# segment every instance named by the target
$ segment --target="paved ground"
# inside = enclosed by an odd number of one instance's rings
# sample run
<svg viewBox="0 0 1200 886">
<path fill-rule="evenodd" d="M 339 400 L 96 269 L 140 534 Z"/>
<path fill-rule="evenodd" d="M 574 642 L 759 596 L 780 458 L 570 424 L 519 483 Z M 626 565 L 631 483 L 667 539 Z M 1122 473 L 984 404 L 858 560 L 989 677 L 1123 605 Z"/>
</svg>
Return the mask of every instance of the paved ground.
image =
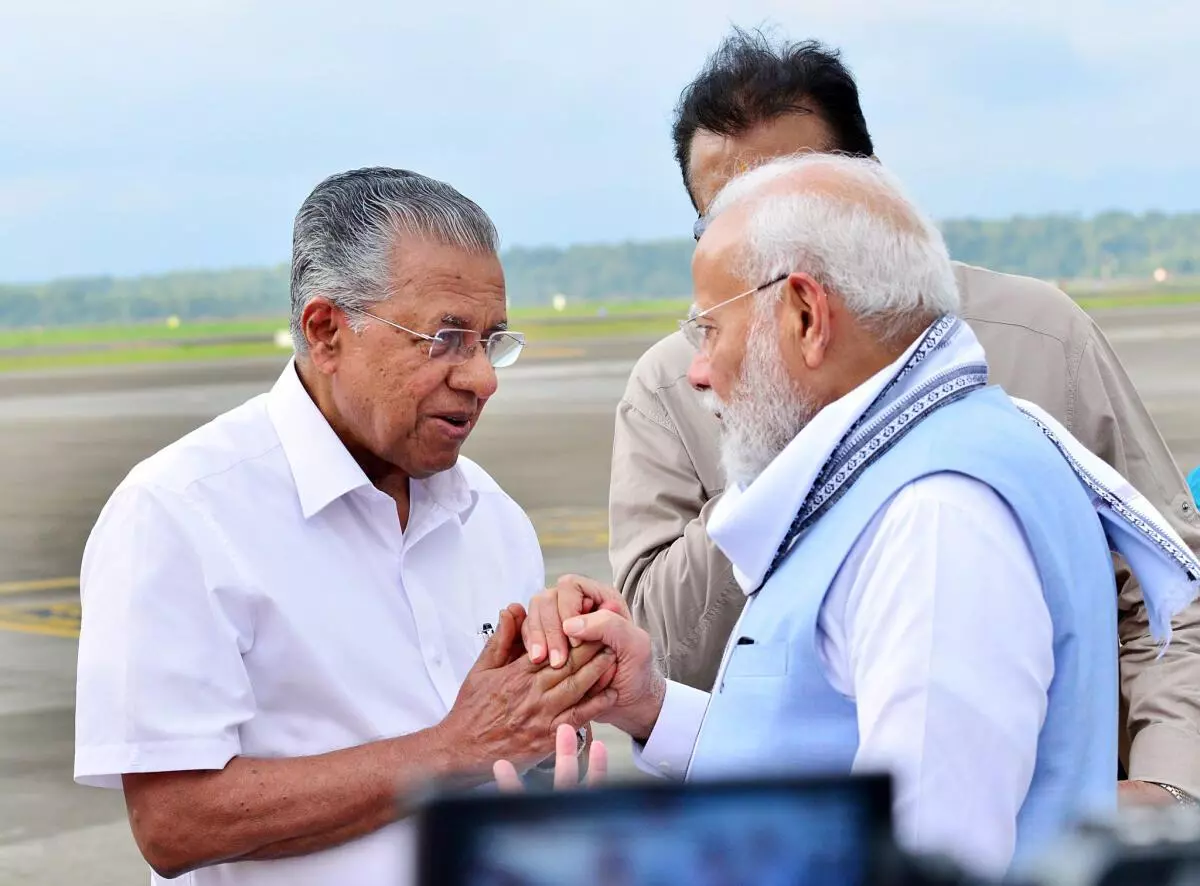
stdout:
<svg viewBox="0 0 1200 886">
<path fill-rule="evenodd" d="M 119 797 L 71 785 L 74 660 L 78 615 L 75 579 L 84 539 L 107 495 L 136 461 L 225 409 L 268 387 L 283 359 L 212 366 L 134 367 L 101 372 L 0 376 L 0 668 L 0 883 L 56 884 L 72 882 L 102 885 L 146 882 L 145 871 L 130 842 Z M 548 574 L 575 570 L 607 579 L 605 508 L 613 410 L 632 362 L 647 342 L 585 343 L 549 350 L 504 373 L 501 390 L 467 449 L 532 514 L 545 548 Z M 1113 312 L 1099 316 L 1183 468 L 1200 464 L 1200 308 Z"/>
</svg>

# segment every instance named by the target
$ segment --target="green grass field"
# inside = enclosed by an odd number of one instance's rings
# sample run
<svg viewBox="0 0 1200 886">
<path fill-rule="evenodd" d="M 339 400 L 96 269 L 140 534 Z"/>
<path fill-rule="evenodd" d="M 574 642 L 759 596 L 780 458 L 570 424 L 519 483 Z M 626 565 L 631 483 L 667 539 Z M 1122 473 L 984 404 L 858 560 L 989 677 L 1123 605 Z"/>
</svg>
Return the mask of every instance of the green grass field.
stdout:
<svg viewBox="0 0 1200 886">
<path fill-rule="evenodd" d="M 277 356 L 287 351 L 274 343 L 274 336 L 288 327 L 286 317 L 223 321 L 185 322 L 169 326 L 163 322 L 136 324 L 34 329 L 0 329 L 0 372 L 121 364 L 182 362 Z M 596 307 L 579 307 L 559 313 L 543 309 L 516 309 L 510 313 L 510 326 L 524 333 L 531 344 L 640 336 L 657 337 L 675 329 L 678 319 L 686 315 L 687 301 L 665 301 L 606 306 L 606 316 L 598 316 Z M 237 338 L 252 339 L 245 341 L 228 341 Z"/>
<path fill-rule="evenodd" d="M 188 322 L 173 324 L 163 322 L 35 329 L 0 329 L 0 372 L 132 363 L 158 363 L 264 357 L 286 352 L 273 342 L 275 334 L 287 328 L 286 317 Z M 664 300 L 603 305 L 572 305 L 560 313 L 546 308 L 518 308 L 510 311 L 510 326 L 526 334 L 531 344 L 640 336 L 651 338 L 671 332 L 688 308 L 687 300 Z M 1200 303 L 1200 292 L 1145 292 L 1117 291 L 1110 293 L 1079 293 L 1076 301 L 1087 310 L 1111 308 L 1150 307 Z"/>
<path fill-rule="evenodd" d="M 164 322 L 88 326 L 15 329 L 0 329 L 0 350 L 23 348 L 73 346 L 135 345 L 142 342 L 201 339 L 247 335 L 261 335 L 268 338 L 287 326 L 286 318 L 257 319 L 182 323 L 176 328 L 171 328 Z"/>
<path fill-rule="evenodd" d="M 1076 302 L 1086 310 L 1107 309 L 1164 307 L 1200 303 L 1200 292 L 1178 292 L 1170 293 L 1091 295 L 1080 295 L 1075 297 Z"/>
<path fill-rule="evenodd" d="M 11 356 L 0 355 L 0 373 L 7 372 L 122 364 L 147 364 L 266 357 L 286 353 L 271 343 L 245 343 L 238 344 L 182 345 L 159 347 L 136 347 L 63 353 L 34 353 Z"/>
<path fill-rule="evenodd" d="M 41 347 L 135 345 L 141 342 L 163 342 L 259 335 L 269 338 L 289 325 L 286 317 L 211 321 L 185 321 L 173 328 L 163 321 L 141 323 L 70 327 L 0 329 L 0 350 Z M 601 306 L 569 306 L 562 313 L 543 308 L 518 308 L 510 311 L 510 325 L 539 338 L 552 330 L 571 337 L 584 326 L 589 335 L 595 333 L 602 337 L 611 329 L 621 333 L 652 315 L 667 317 L 684 317 L 689 306 L 686 300 L 640 302 Z"/>
</svg>

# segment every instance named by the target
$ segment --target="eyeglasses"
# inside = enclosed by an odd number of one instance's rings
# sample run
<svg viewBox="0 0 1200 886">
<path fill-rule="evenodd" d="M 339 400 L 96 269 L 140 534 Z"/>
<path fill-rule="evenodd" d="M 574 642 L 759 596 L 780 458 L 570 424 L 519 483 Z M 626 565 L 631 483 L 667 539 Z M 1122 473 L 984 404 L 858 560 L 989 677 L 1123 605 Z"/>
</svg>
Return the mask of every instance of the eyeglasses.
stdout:
<svg viewBox="0 0 1200 886">
<path fill-rule="evenodd" d="M 681 331 L 687 340 L 696 350 L 700 351 L 704 349 L 708 341 L 708 330 L 715 328 L 710 326 L 701 326 L 698 321 L 710 315 L 715 311 L 720 308 L 745 297 L 756 294 L 787 279 L 791 274 L 790 270 L 767 282 L 732 297 L 702 312 L 696 312 L 694 305 L 687 319 L 680 321 L 679 325 Z"/>
<path fill-rule="evenodd" d="M 430 343 L 429 358 L 446 362 L 452 365 L 460 365 L 472 358 L 480 344 L 483 344 L 488 361 L 495 368 L 505 368 L 515 363 L 526 344 L 523 333 L 508 331 L 495 332 L 485 337 L 477 331 L 451 328 L 439 330 L 433 336 L 418 332 L 364 310 L 356 310 L 355 313 L 378 321 Z"/>
</svg>

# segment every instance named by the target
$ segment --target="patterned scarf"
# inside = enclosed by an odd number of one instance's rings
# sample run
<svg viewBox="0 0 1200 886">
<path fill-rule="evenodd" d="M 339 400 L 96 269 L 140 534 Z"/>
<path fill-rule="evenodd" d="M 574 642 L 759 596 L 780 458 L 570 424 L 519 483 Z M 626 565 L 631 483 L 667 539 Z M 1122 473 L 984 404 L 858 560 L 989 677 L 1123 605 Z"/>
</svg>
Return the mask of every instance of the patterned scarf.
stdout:
<svg viewBox="0 0 1200 886">
<path fill-rule="evenodd" d="M 850 488 L 866 467 L 880 457 L 929 415 L 987 384 L 988 369 L 983 349 L 968 326 L 958 318 L 944 317 L 933 323 L 866 407 L 850 423 L 818 473 L 763 578 L 764 585 L 806 531 Z M 1080 444 L 1065 428 L 1036 405 L 1013 398 L 1013 402 L 1059 450 L 1089 494 L 1113 552 L 1124 558 L 1140 582 L 1153 637 L 1164 645 L 1170 640 L 1171 620 L 1200 594 L 1200 563 L 1158 511 L 1115 470 Z"/>
</svg>

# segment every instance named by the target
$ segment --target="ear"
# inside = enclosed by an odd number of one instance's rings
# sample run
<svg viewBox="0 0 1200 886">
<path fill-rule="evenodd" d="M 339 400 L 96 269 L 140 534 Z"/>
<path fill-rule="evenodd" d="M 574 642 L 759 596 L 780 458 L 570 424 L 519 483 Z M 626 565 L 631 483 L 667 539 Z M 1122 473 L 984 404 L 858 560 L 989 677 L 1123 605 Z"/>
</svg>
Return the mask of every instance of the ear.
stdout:
<svg viewBox="0 0 1200 886">
<path fill-rule="evenodd" d="M 335 370 L 344 349 L 347 337 L 353 333 L 348 324 L 348 319 L 343 311 L 323 296 L 317 296 L 309 301 L 302 311 L 301 326 L 308 345 L 310 361 L 322 372 L 329 373 Z"/>
<path fill-rule="evenodd" d="M 783 303 L 781 325 L 785 346 L 797 353 L 807 369 L 814 370 L 820 367 L 826 357 L 831 331 L 829 295 L 822 285 L 809 275 L 797 272 L 790 275 L 782 285 L 781 299 Z"/>
</svg>

